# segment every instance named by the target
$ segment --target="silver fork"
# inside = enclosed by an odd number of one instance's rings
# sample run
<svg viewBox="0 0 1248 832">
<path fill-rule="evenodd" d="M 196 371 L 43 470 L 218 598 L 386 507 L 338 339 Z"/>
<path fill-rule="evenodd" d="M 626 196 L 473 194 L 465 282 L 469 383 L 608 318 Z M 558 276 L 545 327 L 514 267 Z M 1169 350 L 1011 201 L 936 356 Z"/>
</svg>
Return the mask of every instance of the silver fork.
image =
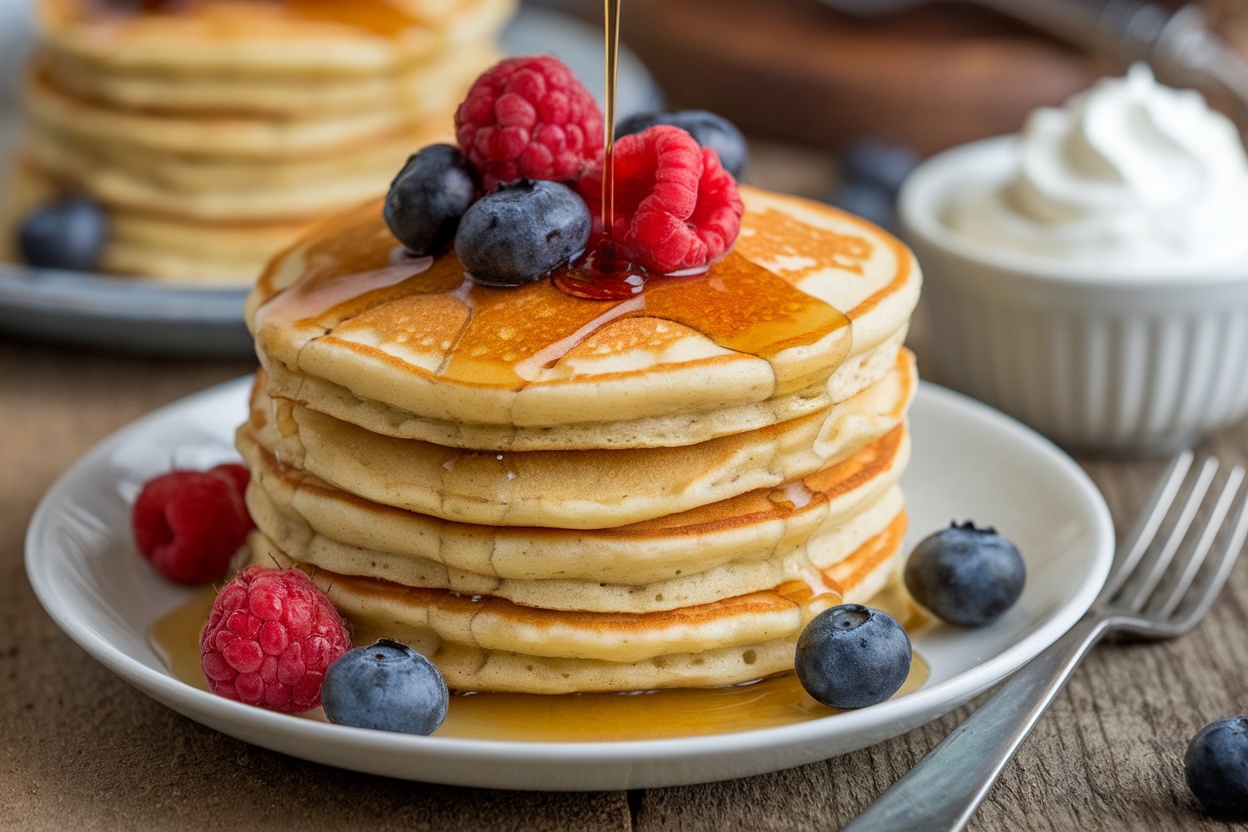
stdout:
<svg viewBox="0 0 1248 832">
<path fill-rule="evenodd" d="M 1087 613 L 1075 626 L 1011 677 L 980 708 L 843 830 L 847 832 L 939 832 L 961 830 L 989 791 L 1005 765 L 1090 648 L 1112 631 L 1148 639 L 1168 639 L 1190 631 L 1206 614 L 1224 584 L 1248 534 L 1248 495 L 1236 498 L 1245 475 L 1242 466 L 1231 469 L 1200 533 L 1191 530 L 1214 479 L 1219 462 L 1211 457 L 1202 464 L 1187 489 L 1183 485 L 1193 461 L 1192 452 L 1186 450 L 1175 458 L 1142 515 L 1117 551 L 1107 582 Z M 1235 516 L 1212 559 L 1207 558 L 1235 506 Z M 1176 496 L 1186 490 L 1187 499 L 1172 511 Z M 1160 586 L 1169 575 L 1168 587 Z"/>
</svg>

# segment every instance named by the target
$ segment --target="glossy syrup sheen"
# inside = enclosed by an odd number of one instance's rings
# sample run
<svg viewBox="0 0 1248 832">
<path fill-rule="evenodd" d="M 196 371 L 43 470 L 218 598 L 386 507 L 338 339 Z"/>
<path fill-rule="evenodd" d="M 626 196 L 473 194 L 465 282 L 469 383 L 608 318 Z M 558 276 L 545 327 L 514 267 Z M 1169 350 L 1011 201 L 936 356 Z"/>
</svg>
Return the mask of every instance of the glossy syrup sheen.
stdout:
<svg viewBox="0 0 1248 832">
<path fill-rule="evenodd" d="M 440 737 L 520 741 L 561 742 L 621 741 L 688 737 L 759 729 L 799 723 L 832 715 L 838 711 L 814 701 L 791 673 L 747 684 L 707 689 L 677 689 L 631 693 L 601 693 L 558 695 L 498 693 L 457 694 L 451 697 L 447 719 L 436 735 Z M 209 688 L 198 663 L 198 635 L 214 600 L 214 591 L 205 589 L 155 622 L 148 636 L 154 649 L 171 673 L 182 682 L 202 690 Z M 917 690 L 930 676 L 930 668 L 918 654 L 914 654 L 910 674 L 897 696 Z M 887 608 L 898 600 L 882 594 L 873 603 Z M 324 713 L 318 708 L 302 716 L 325 722 Z M 917 620 L 911 615 L 904 623 L 909 630 Z"/>
<path fill-rule="evenodd" d="M 843 313 L 740 254 L 731 253 L 701 274 L 651 279 L 638 296 L 623 300 L 590 300 L 561 292 L 548 277 L 519 287 L 495 288 L 478 285 L 467 276 L 454 253 L 404 262 L 381 217 L 381 205 L 378 201 L 329 223 L 305 246 L 278 260 L 272 270 L 302 266 L 302 276 L 284 291 L 278 291 L 275 270 L 262 277 L 260 287 L 273 295 L 257 312 L 256 327 L 306 325 L 329 331 L 361 314 L 372 314 L 371 324 L 387 335 L 401 335 L 405 328 L 394 322 L 387 333 L 384 305 L 396 301 L 420 303 L 419 296 L 453 297 L 468 314 L 437 374 L 448 380 L 516 389 L 616 318 L 643 316 L 670 321 L 695 330 L 726 349 L 770 360 L 789 348 L 809 346 L 838 333 L 830 364 L 840 363 L 850 350 L 849 321 Z"/>
<path fill-rule="evenodd" d="M 227 7 L 242 11 L 250 7 L 254 13 L 271 17 L 275 15 L 292 21 L 323 22 L 342 24 L 373 34 L 391 37 L 421 23 L 421 19 L 400 3 L 389 0 L 248 0 L 240 3 L 236 0 L 224 3 L 213 0 L 91 0 L 86 6 L 89 18 L 102 20 L 127 15 L 182 17 L 210 17 L 214 6 Z"/>
</svg>

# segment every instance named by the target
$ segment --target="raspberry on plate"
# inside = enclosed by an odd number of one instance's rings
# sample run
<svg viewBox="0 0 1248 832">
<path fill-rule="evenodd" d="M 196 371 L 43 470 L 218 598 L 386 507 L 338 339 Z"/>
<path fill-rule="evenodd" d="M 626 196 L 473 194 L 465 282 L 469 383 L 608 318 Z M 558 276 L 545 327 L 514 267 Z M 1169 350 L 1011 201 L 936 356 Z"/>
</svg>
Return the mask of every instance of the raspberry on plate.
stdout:
<svg viewBox="0 0 1248 832">
<path fill-rule="evenodd" d="M 481 175 L 484 190 L 489 191 L 501 183 L 523 178 L 568 182 L 576 180 L 587 166 L 599 163 L 603 145 L 603 119 L 594 97 L 562 62 L 551 56 L 509 58 L 500 62 L 479 77 L 455 113 L 456 140 L 467 159 Z"/>
<path fill-rule="evenodd" d="M 738 235 L 743 207 L 735 180 L 724 170 L 715 151 L 701 146 L 686 130 L 662 124 L 622 138 L 614 145 L 614 224 L 608 232 L 637 264 L 658 275 L 705 267 L 727 253 Z M 598 169 L 578 182 L 578 190 L 595 211 L 600 214 L 602 170 Z"/>
<path fill-rule="evenodd" d="M 246 568 L 220 590 L 200 638 L 200 664 L 213 692 L 223 697 L 285 713 L 300 713 L 316 707 L 321 703 L 321 688 L 326 668 L 351 648 L 350 631 L 330 600 L 303 572 L 294 569 L 282 570 L 257 565 Z"/>
<path fill-rule="evenodd" d="M 243 499 L 249 475 L 245 466 L 227 463 L 205 472 L 176 470 L 152 479 L 145 484 L 132 507 L 131 522 L 137 548 L 161 575 L 176 582 L 192 584 L 210 582 L 224 577 L 228 564 L 254 526 Z"/>
</svg>

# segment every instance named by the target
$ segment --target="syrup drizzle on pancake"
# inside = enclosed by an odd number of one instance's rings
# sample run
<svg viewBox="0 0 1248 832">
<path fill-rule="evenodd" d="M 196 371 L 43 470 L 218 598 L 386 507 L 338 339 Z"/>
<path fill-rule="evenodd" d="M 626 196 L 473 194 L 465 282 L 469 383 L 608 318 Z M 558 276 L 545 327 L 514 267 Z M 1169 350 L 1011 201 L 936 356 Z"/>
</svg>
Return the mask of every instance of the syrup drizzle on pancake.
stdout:
<svg viewBox="0 0 1248 832">
<path fill-rule="evenodd" d="M 797 289 L 793 284 L 738 253 L 733 252 L 701 274 L 652 280 L 638 296 L 624 300 L 587 300 L 560 292 L 549 278 L 518 287 L 490 288 L 470 282 L 453 251 L 436 258 L 431 265 L 403 277 L 392 263 L 394 241 L 382 220 L 379 201 L 322 226 L 314 242 L 278 263 L 302 264 L 305 272 L 285 291 L 278 290 L 278 275 L 271 270 L 261 277 L 260 286 L 270 297 L 255 316 L 257 333 L 269 324 L 282 327 L 309 322 L 331 333 L 335 326 L 382 304 L 423 295 L 451 296 L 468 309 L 467 319 L 437 375 L 447 379 L 507 389 L 520 389 L 543 367 L 551 364 L 614 319 L 641 316 L 671 321 L 702 333 L 723 348 L 769 360 L 788 349 L 810 346 L 834 335 L 839 354 L 832 363 L 839 364 L 851 350 L 849 319 L 834 307 Z"/>
</svg>

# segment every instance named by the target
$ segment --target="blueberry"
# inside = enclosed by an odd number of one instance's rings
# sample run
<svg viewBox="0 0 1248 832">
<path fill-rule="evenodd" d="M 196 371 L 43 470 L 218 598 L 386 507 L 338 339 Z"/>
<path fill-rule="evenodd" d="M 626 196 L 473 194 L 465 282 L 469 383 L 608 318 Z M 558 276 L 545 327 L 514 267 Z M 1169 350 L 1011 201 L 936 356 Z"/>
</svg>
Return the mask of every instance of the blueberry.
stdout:
<svg viewBox="0 0 1248 832">
<path fill-rule="evenodd" d="M 461 218 L 477 196 L 477 188 L 468 164 L 458 149 L 448 144 L 435 144 L 426 147 L 410 157 L 392 183 L 385 202 L 384 219 L 395 236 L 412 253 L 418 256 L 432 255 L 443 249 L 452 241 Z"/>
<path fill-rule="evenodd" d="M 491 286 L 516 286 L 535 280 L 576 258 L 586 248 L 591 228 L 591 214 L 583 199 L 567 186 L 552 181 L 521 179 L 500 186 L 474 203 L 463 216 L 455 240 L 455 248 L 466 270 L 479 283 Z"/>
<path fill-rule="evenodd" d="M 886 613 L 857 604 L 846 604 L 827 609 L 811 620 L 802 632 L 797 643 L 795 667 L 800 683 L 812 697 L 829 706 L 843 709 L 864 707 L 886 700 L 900 688 L 909 674 L 912 655 L 910 640 L 902 627 Z"/>
<path fill-rule="evenodd" d="M 961 525 L 954 524 L 921 540 L 910 555 L 904 570 L 904 583 L 916 601 L 945 622 L 962 626 L 981 626 L 996 620 L 1018 600 L 1026 578 L 1024 562 L 1017 547 L 990 527 L 980 529 L 968 522 Z"/>
<path fill-rule="evenodd" d="M 841 177 L 843 181 L 872 184 L 880 187 L 893 196 L 897 194 L 904 180 L 919 162 L 919 154 L 907 147 L 869 138 L 857 141 L 846 147 L 841 154 Z"/>
<path fill-rule="evenodd" d="M 1248 716 L 1241 715 L 1218 720 L 1202 728 L 1191 740 L 1184 758 L 1186 778 L 1190 790 L 1210 814 L 1227 819 L 1248 819 Z"/>
<path fill-rule="evenodd" d="M 892 230 L 895 220 L 895 202 L 894 195 L 877 185 L 863 182 L 845 181 L 840 184 L 827 199 L 830 204 L 863 218 L 887 230 Z"/>
<path fill-rule="evenodd" d="M 676 126 L 689 132 L 701 146 L 715 150 L 724 169 L 735 178 L 740 178 L 748 159 L 748 147 L 744 136 L 734 124 L 721 116 L 705 110 L 689 110 L 665 113 L 640 113 L 621 120 L 615 127 L 615 137 L 637 133 L 659 124 Z"/>
<path fill-rule="evenodd" d="M 18 231 L 18 248 L 23 260 L 33 267 L 96 272 L 109 232 L 107 216 L 101 206 L 89 199 L 79 196 L 68 196 L 38 207 L 26 217 Z"/>
<path fill-rule="evenodd" d="M 449 705 L 448 689 L 439 671 L 426 657 L 404 644 L 383 638 L 370 646 L 351 649 L 329 666 L 325 673 L 322 688 L 322 705 L 328 719 L 336 724 L 413 734 L 427 735 L 433 733 L 444 721 Z"/>
</svg>

